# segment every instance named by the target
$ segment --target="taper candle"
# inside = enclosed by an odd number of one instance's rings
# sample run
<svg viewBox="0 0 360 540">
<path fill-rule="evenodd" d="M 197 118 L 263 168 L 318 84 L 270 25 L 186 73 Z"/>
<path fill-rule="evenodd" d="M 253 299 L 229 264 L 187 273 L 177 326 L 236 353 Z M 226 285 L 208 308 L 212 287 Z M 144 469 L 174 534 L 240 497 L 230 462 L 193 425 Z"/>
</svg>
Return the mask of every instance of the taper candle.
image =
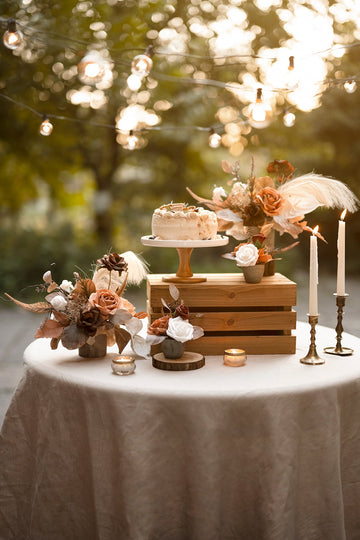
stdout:
<svg viewBox="0 0 360 540">
<path fill-rule="evenodd" d="M 317 238 L 316 234 L 318 231 L 319 227 L 317 226 L 313 229 L 313 233 L 310 237 L 310 260 L 309 283 L 309 315 L 312 316 L 318 315 L 318 293 L 317 289 L 318 283 L 318 259 Z"/>
<path fill-rule="evenodd" d="M 337 256 L 337 296 L 345 296 L 345 223 L 344 219 L 346 214 L 346 210 L 344 210 L 341 215 L 338 225 Z"/>
</svg>

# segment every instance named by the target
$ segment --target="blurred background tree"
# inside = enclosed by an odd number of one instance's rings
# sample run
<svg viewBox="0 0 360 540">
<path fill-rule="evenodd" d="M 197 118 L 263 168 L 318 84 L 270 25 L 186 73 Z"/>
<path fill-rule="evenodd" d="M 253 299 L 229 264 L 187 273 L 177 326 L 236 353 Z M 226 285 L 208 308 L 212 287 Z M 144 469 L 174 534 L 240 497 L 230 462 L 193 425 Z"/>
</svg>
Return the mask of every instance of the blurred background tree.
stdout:
<svg viewBox="0 0 360 540">
<path fill-rule="evenodd" d="M 176 250 L 143 248 L 139 237 L 150 233 L 153 208 L 170 201 L 192 202 L 185 186 L 204 196 L 210 196 L 214 184 L 226 185 L 227 178 L 221 169 L 221 159 L 239 160 L 245 180 L 249 175 L 253 155 L 256 175 L 264 174 L 267 162 L 275 158 L 290 160 L 299 175 L 312 170 L 344 181 L 359 195 L 360 176 L 358 162 L 360 93 L 345 93 L 342 82 L 357 76 L 360 57 L 360 10 L 355 1 L 305 4 L 300 0 L 234 0 L 224 3 L 219 0 L 174 0 L 50 2 L 44 0 L 2 1 L 1 26 L 5 32 L 7 19 L 14 16 L 25 37 L 23 48 L 13 51 L 1 46 L 0 93 L 26 106 L 17 105 L 0 96 L 0 231 L 1 247 L 0 290 L 15 294 L 27 284 L 37 284 L 50 263 L 55 263 L 59 278 L 70 278 L 75 265 L 87 269 L 101 255 L 109 250 L 142 252 L 154 272 L 175 271 L 177 264 Z M 338 211 L 319 211 L 308 217 L 311 225 L 318 223 L 329 244 L 320 246 L 321 258 L 335 272 Z M 247 122 L 247 108 L 260 84 L 275 113 L 272 123 L 265 129 L 253 129 Z M 89 49 L 99 51 L 106 65 L 104 79 L 93 85 L 80 82 L 76 67 Z M 232 272 L 230 263 L 219 258 L 220 249 L 193 254 L 193 270 Z M 130 77 L 132 59 L 151 45 L 155 48 L 154 66 L 149 76 L 140 81 Z M 299 247 L 285 255 L 279 270 L 291 275 L 295 269 L 307 265 L 308 242 L 304 234 Z M 294 51 L 300 90 L 276 92 L 286 84 L 288 56 Z M 51 120 L 55 127 L 49 138 L 38 135 L 42 113 L 66 118 Z M 349 217 L 348 244 L 360 243 L 360 221 L 355 216 Z M 209 129 L 213 126 L 222 136 L 222 146 L 216 150 L 208 146 Z M 138 149 L 131 151 L 125 147 L 130 130 L 140 128 Z M 284 127 L 281 114 L 288 108 L 297 115 L 294 127 Z M 360 258 L 351 256 L 347 269 L 358 273 Z M 277 243 L 291 243 L 291 238 L 280 238 Z"/>
</svg>

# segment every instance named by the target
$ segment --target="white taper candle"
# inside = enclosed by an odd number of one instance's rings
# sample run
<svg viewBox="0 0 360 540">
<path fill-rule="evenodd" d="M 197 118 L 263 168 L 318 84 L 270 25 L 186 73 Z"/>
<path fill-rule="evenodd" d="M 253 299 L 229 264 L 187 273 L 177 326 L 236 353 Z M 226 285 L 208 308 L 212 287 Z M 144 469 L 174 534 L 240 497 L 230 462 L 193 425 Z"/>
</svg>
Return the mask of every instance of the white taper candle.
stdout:
<svg viewBox="0 0 360 540">
<path fill-rule="evenodd" d="M 318 315 L 318 289 L 317 291 L 318 283 L 318 259 L 317 238 L 316 233 L 319 227 L 316 227 L 313 232 L 312 236 L 310 238 L 310 261 L 309 284 L 309 315 Z"/>
<path fill-rule="evenodd" d="M 345 210 L 341 215 L 338 226 L 338 230 L 337 251 L 338 251 L 337 258 L 337 295 L 341 296 L 345 296 L 345 221 L 343 221 L 346 213 Z"/>
</svg>

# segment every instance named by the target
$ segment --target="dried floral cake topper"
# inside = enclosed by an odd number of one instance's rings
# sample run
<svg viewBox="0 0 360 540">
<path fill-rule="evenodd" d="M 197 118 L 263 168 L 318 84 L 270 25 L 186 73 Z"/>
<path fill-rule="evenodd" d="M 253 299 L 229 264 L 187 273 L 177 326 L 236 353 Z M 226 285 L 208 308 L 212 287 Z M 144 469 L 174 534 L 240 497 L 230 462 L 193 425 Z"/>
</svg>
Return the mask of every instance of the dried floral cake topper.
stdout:
<svg viewBox="0 0 360 540">
<path fill-rule="evenodd" d="M 272 230 L 288 233 L 295 238 L 305 230 L 311 231 L 304 219 L 306 214 L 321 206 L 329 208 L 343 208 L 351 212 L 356 212 L 358 200 L 348 187 L 340 181 L 312 173 L 293 178 L 294 167 L 288 161 L 276 159 L 267 166 L 267 171 L 271 176 L 254 177 L 254 163 L 249 179 L 245 182 L 241 181 L 239 161 L 232 164 L 226 161 L 222 161 L 222 169 L 233 176 L 232 180 L 228 183 L 232 188 L 228 194 L 223 187 L 215 187 L 211 199 L 205 199 L 196 195 L 188 188 L 189 193 L 199 202 L 204 204 L 210 209 L 216 212 L 218 219 L 220 231 L 224 231 L 238 240 L 243 240 L 251 237 L 251 227 L 258 227 L 263 235 L 267 237 Z"/>
<path fill-rule="evenodd" d="M 155 320 L 148 328 L 146 341 L 151 345 L 155 345 L 160 343 L 169 337 L 179 342 L 184 343 L 187 341 L 197 339 L 203 336 L 204 332 L 201 327 L 192 325 L 189 320 L 190 314 L 189 309 L 180 298 L 180 292 L 174 284 L 169 284 L 169 292 L 174 302 L 167 302 L 162 298 L 162 317 Z"/>
<path fill-rule="evenodd" d="M 146 277 L 147 269 L 145 263 L 138 258 L 133 252 L 127 252 L 122 254 L 112 253 L 99 259 L 92 279 L 81 277 L 78 273 L 74 272 L 75 283 L 64 279 L 59 286 L 53 279 L 51 271 L 45 272 L 43 276 L 44 284 L 38 288 L 46 292 L 45 301 L 29 304 L 18 301 L 7 294 L 8 297 L 18 305 L 29 311 L 37 313 L 43 313 L 47 315 L 37 332 L 34 338 L 51 338 L 50 344 L 52 349 L 56 349 L 60 341 L 64 347 L 71 350 L 79 348 L 87 343 L 91 345 L 95 340 L 95 335 L 106 334 L 108 347 L 117 344 L 120 353 L 130 340 L 134 351 L 141 356 L 147 356 L 149 351 L 144 338 L 139 335 L 142 325 L 141 319 L 147 316 L 144 312 L 136 313 L 134 306 L 122 296 L 127 283 L 139 284 Z"/>
</svg>

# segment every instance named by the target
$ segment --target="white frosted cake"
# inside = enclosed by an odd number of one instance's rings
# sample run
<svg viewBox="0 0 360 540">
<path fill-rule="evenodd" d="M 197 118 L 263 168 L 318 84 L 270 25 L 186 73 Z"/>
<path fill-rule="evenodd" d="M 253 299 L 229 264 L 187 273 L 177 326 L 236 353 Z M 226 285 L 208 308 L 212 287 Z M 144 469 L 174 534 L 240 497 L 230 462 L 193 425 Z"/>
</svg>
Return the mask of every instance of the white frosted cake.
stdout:
<svg viewBox="0 0 360 540">
<path fill-rule="evenodd" d="M 203 209 L 202 207 L 189 206 L 183 203 L 173 203 L 164 205 L 154 211 L 152 219 L 152 233 L 157 239 L 168 240 L 200 240 L 215 239 L 217 236 L 217 218 L 215 212 Z"/>
</svg>

